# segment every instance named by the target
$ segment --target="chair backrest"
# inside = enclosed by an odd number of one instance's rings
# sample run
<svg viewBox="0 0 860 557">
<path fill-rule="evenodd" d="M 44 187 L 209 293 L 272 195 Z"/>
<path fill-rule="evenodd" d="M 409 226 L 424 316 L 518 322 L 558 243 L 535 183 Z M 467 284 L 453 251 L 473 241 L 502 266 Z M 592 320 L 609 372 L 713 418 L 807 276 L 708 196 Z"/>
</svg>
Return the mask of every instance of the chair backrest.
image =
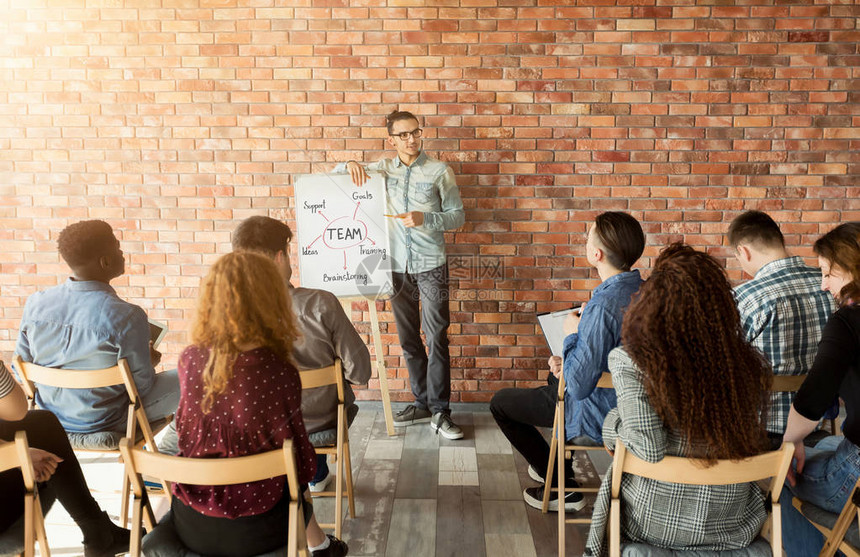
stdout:
<svg viewBox="0 0 860 557">
<path fill-rule="evenodd" d="M 131 372 L 125 359 L 120 359 L 115 366 L 97 370 L 68 370 L 60 368 L 50 368 L 23 361 L 20 356 L 16 354 L 13 360 L 15 368 L 21 376 L 26 394 L 33 400 L 35 396 L 35 383 L 59 388 L 74 389 L 90 389 L 124 384 L 133 405 L 139 402 L 139 396 Z"/>
<path fill-rule="evenodd" d="M 631 474 L 662 482 L 695 485 L 727 485 L 754 482 L 771 478 L 769 497 L 772 511 L 773 527 L 771 534 L 771 544 L 774 555 L 782 555 L 781 542 L 781 516 L 779 498 L 794 451 L 794 444 L 786 443 L 778 450 L 765 453 L 739 461 L 719 460 L 714 466 L 705 467 L 699 460 L 687 458 L 668 456 L 656 463 L 650 463 L 640 459 L 628 451 L 619 439 L 616 445 L 612 470 L 611 487 L 612 506 L 615 507 L 619 499 L 622 474 Z M 612 554 L 614 545 L 620 543 L 620 523 L 610 526 L 610 554 Z M 614 522 L 618 511 L 610 511 Z"/>
<path fill-rule="evenodd" d="M 127 421 L 126 436 L 132 439 L 137 439 L 139 426 L 145 442 L 152 450 L 157 450 L 152 430 L 128 364 L 125 359 L 120 359 L 116 366 L 98 370 L 67 370 L 60 368 L 50 368 L 23 361 L 17 353 L 13 360 L 15 368 L 21 376 L 23 382 L 22 386 L 31 402 L 35 402 L 36 383 L 59 388 L 78 389 L 89 389 L 109 386 L 124 385 L 130 401 Z"/>
<path fill-rule="evenodd" d="M 35 550 L 35 542 L 38 537 L 41 555 L 50 556 L 50 551 L 47 545 L 41 508 L 36 487 L 35 475 L 25 431 L 18 431 L 15 435 L 14 442 L 0 442 L 0 473 L 15 468 L 21 468 L 25 490 L 24 541 L 24 557 L 33 557 Z"/>
<path fill-rule="evenodd" d="M 340 403 L 344 403 L 344 394 L 342 364 L 340 358 L 336 358 L 333 365 L 317 369 L 305 370 L 300 371 L 301 382 L 303 391 L 305 390 L 330 385 L 337 385 L 338 399 Z"/>
<path fill-rule="evenodd" d="M 142 475 L 152 476 L 165 481 L 196 485 L 229 485 L 263 480 L 286 475 L 291 502 L 289 533 L 289 542 L 290 555 L 294 555 L 299 541 L 293 520 L 297 520 L 299 489 L 298 477 L 291 440 L 285 440 L 283 448 L 258 454 L 233 458 L 191 458 L 171 456 L 135 448 L 133 442 L 127 438 L 120 440 L 120 449 L 134 495 L 132 534 L 132 555 L 139 554 L 141 520 L 145 522 L 149 531 L 156 525 L 154 515 L 146 497 Z"/>
<path fill-rule="evenodd" d="M 24 484 L 27 491 L 33 491 L 35 483 L 35 477 L 25 431 L 18 431 L 13 442 L 4 442 L 0 441 L 0 473 L 15 468 L 21 468 Z"/>
</svg>

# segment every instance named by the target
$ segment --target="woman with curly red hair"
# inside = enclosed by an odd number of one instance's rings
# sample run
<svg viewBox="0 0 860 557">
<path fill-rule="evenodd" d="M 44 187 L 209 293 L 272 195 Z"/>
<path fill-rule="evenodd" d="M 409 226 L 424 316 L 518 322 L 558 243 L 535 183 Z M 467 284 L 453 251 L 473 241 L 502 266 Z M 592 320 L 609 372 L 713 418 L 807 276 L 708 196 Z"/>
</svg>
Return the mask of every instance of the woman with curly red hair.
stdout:
<svg viewBox="0 0 860 557">
<path fill-rule="evenodd" d="M 830 318 L 824 330 L 812 368 L 794 399 L 787 423 L 784 439 L 795 443 L 794 470 L 789 471 L 788 486 L 783 493 L 783 539 L 787 554 L 791 556 L 815 556 L 823 546 L 823 536 L 791 506 L 792 495 L 832 513 L 840 513 L 860 475 L 860 366 L 860 222 L 848 222 L 837 227 L 820 238 L 814 245 L 822 272 L 822 290 L 829 291 L 835 298 L 839 308 Z M 844 401 L 846 412 L 842 435 L 824 438 L 813 448 L 805 448 L 802 441 L 816 426 L 837 396 Z"/>
<path fill-rule="evenodd" d="M 768 446 L 763 419 L 772 372 L 764 357 L 745 340 L 732 290 L 721 266 L 710 256 L 679 243 L 668 246 L 657 259 L 653 271 L 626 313 L 622 331 L 622 346 L 610 352 L 609 365 L 619 404 L 607 416 L 602 429 L 605 446 L 612 451 L 618 439 L 636 456 L 648 462 L 657 462 L 670 455 L 699 459 L 705 467 L 720 459 L 740 459 L 762 453 Z M 643 543 L 673 550 L 726 550 L 746 547 L 756 538 L 767 516 L 764 492 L 753 483 L 721 486 L 697 486 L 660 482 L 635 476 L 624 476 L 621 486 L 622 510 L 622 541 Z M 608 510 L 611 473 L 607 473 L 598 496 L 585 554 L 602 555 L 606 549 L 604 540 Z"/>
<path fill-rule="evenodd" d="M 181 394 L 176 416 L 179 456 L 201 458 L 231 458 L 270 451 L 282 447 L 285 440 L 292 438 L 300 483 L 305 484 L 315 476 L 316 454 L 308 439 L 301 413 L 301 379 L 292 359 L 293 342 L 298 335 L 285 283 L 271 258 L 254 252 L 235 252 L 222 256 L 213 266 L 201 286 L 191 345 L 181 353 L 178 366 Z M 290 496 L 284 476 L 256 482 L 224 486 L 174 485 L 171 511 L 176 533 L 186 547 L 202 555 L 232 557 L 258 555 L 284 546 L 287 540 L 286 521 Z M 309 547 L 315 557 L 346 556 L 347 546 L 337 538 L 324 536 L 315 519 L 309 502 L 303 501 Z"/>
</svg>

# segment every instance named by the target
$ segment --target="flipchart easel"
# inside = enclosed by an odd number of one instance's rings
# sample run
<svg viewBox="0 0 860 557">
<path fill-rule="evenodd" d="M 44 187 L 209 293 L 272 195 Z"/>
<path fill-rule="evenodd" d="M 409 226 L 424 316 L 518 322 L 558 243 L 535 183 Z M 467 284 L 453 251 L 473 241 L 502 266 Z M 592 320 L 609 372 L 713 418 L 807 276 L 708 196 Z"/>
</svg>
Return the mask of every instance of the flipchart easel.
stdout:
<svg viewBox="0 0 860 557">
<path fill-rule="evenodd" d="M 360 296 L 341 297 L 339 299 L 346 314 L 352 322 L 352 303 L 367 301 L 370 318 L 371 331 L 376 361 L 376 367 L 382 401 L 386 429 L 389 436 L 394 436 L 395 432 L 387 376 L 387 371 L 384 359 L 379 322 L 376 304 L 381 298 Z"/>
<path fill-rule="evenodd" d="M 370 178 L 361 188 L 354 185 L 348 175 L 320 174 L 302 175 L 297 178 L 295 188 L 299 267 L 302 286 L 327 290 L 337 296 L 347 316 L 352 320 L 352 302 L 367 301 L 379 383 L 387 432 L 392 437 L 395 433 L 376 303 L 390 295 L 390 272 L 377 258 L 387 259 L 390 255 L 388 244 L 388 223 L 385 217 L 386 194 L 384 177 L 377 173 L 371 173 Z"/>
</svg>

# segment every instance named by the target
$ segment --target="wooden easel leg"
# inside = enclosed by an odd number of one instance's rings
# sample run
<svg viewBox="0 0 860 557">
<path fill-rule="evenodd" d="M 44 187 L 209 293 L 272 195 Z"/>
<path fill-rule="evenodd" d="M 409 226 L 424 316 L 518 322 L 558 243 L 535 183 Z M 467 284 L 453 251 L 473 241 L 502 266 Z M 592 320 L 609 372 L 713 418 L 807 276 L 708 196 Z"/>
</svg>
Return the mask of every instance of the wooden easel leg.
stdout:
<svg viewBox="0 0 860 557">
<path fill-rule="evenodd" d="M 376 300 L 369 299 L 368 302 L 374 346 L 377 364 L 377 369 L 386 427 L 387 432 L 389 436 L 394 436 L 395 432 L 388 384 L 387 379 L 387 372 L 384 360 L 379 323 L 376 305 Z"/>
</svg>

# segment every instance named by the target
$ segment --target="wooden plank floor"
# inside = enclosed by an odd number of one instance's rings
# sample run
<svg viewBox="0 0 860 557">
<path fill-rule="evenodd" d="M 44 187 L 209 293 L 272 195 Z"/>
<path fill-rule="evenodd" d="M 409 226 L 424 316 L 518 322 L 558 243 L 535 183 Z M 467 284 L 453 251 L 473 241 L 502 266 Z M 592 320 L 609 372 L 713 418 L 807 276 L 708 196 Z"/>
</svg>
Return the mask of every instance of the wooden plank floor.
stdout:
<svg viewBox="0 0 860 557">
<path fill-rule="evenodd" d="M 557 514 L 544 514 L 523 503 L 522 490 L 536 484 L 528 477 L 526 461 L 513 450 L 487 411 L 453 411 L 454 420 L 464 428 L 464 440 L 450 441 L 435 434 L 426 423 L 398 429 L 395 437 L 386 435 L 383 415 L 378 405 L 362 407 L 350 430 L 357 517 L 344 518 L 343 538 L 350 546 L 350 557 L 547 557 L 557 555 Z M 85 474 L 103 508 L 116 519 L 119 509 L 120 466 L 113 457 L 101 457 L 84 464 Z M 80 533 L 60 505 L 55 505 L 47 518 L 49 543 L 54 555 L 81 555 Z M 604 451 L 591 451 L 586 455 L 577 455 L 575 468 L 578 479 L 596 484 L 610 461 Z M 567 525 L 567 556 L 581 556 L 588 529 L 583 526 Z M 333 522 L 334 499 L 317 499 L 313 505 L 321 522 Z M 591 513 L 590 504 L 579 513 Z M 90 453 L 81 458 L 93 459 Z"/>
</svg>

